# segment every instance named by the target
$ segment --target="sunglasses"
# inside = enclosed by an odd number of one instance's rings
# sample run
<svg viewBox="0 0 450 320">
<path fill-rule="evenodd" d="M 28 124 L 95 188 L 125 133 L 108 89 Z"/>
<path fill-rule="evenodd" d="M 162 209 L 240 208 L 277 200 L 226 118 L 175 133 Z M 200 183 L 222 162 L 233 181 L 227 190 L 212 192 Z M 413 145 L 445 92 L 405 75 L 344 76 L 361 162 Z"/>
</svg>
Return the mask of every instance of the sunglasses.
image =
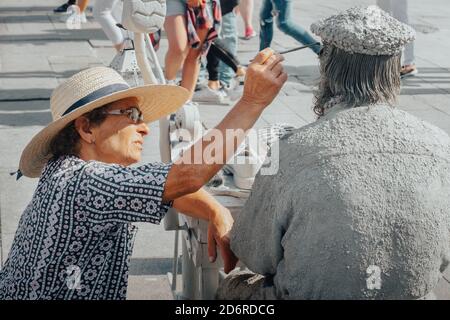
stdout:
<svg viewBox="0 0 450 320">
<path fill-rule="evenodd" d="M 130 108 L 123 110 L 116 110 L 106 111 L 105 114 L 112 115 L 127 115 L 127 117 L 133 121 L 136 125 L 139 122 L 144 120 L 143 114 L 142 113 L 139 109 L 138 107 L 130 107 Z"/>
</svg>

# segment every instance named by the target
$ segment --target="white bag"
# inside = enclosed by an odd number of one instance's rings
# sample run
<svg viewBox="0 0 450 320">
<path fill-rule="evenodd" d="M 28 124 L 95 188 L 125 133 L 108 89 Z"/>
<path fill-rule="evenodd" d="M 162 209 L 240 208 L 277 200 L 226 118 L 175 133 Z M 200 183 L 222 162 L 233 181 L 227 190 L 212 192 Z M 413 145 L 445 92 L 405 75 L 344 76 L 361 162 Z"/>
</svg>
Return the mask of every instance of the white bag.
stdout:
<svg viewBox="0 0 450 320">
<path fill-rule="evenodd" d="M 139 33 L 154 33 L 163 27 L 166 13 L 166 0 L 124 0 L 123 3 L 122 24 L 128 31 Z"/>
</svg>

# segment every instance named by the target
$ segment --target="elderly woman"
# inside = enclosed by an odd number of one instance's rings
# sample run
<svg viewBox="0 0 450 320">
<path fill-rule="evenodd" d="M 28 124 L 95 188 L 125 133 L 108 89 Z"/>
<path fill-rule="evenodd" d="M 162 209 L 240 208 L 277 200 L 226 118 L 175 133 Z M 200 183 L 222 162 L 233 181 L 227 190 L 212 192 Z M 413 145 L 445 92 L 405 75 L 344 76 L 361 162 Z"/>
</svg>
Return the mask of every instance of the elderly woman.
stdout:
<svg viewBox="0 0 450 320">
<path fill-rule="evenodd" d="M 192 162 L 191 156 L 198 160 L 199 155 L 194 152 L 172 164 L 150 163 L 134 167 L 129 166 L 140 161 L 144 137 L 149 134 L 148 123 L 173 112 L 181 106 L 188 97 L 188 92 L 180 87 L 169 85 L 154 85 L 132 88 L 113 70 L 105 67 L 96 67 L 78 73 L 56 88 L 51 98 L 53 122 L 36 135 L 23 151 L 20 163 L 20 174 L 31 177 L 41 177 L 31 201 L 22 215 L 9 256 L 0 274 L 0 299 L 126 299 L 128 271 L 136 229 L 132 222 L 159 223 L 170 206 L 186 214 L 210 220 L 210 256 L 215 260 L 215 241 L 220 248 L 227 272 L 234 268 L 237 259 L 229 252 L 227 234 L 233 223 L 230 213 L 201 188 L 228 160 L 226 147 L 216 148 L 216 164 L 203 159 L 203 152 L 211 143 L 210 137 L 199 140 L 192 150 L 200 150 L 200 161 Z M 249 130 L 266 106 L 270 104 L 287 78 L 281 63 L 282 57 L 267 50 L 260 53 L 249 69 L 250 76 L 241 99 L 217 127 L 224 137 L 226 145 L 233 145 L 236 135 L 224 136 L 227 129 Z M 243 134 L 237 138 L 242 142 Z"/>
</svg>

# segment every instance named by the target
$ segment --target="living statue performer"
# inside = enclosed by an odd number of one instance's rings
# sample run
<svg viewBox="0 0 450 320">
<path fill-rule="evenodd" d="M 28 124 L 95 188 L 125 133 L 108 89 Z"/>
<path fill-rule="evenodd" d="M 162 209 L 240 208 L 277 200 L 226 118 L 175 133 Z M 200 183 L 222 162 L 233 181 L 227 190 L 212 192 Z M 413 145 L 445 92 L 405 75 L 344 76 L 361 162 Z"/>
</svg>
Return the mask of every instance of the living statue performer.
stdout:
<svg viewBox="0 0 450 320">
<path fill-rule="evenodd" d="M 450 230 L 450 137 L 442 130 L 395 107 L 400 88 L 401 51 L 404 45 L 414 39 L 414 31 L 408 26 L 396 20 L 375 6 L 353 8 L 313 24 L 310 30 L 322 38 L 324 47 L 320 55 L 320 83 L 315 97 L 314 110 L 319 117 L 317 121 L 300 129 L 280 142 L 280 168 L 276 176 L 257 175 L 250 198 L 235 223 L 231 232 L 231 249 L 251 271 L 235 271 L 222 282 L 217 294 L 219 298 L 238 299 L 408 299 L 429 298 L 449 262 Z"/>
</svg>

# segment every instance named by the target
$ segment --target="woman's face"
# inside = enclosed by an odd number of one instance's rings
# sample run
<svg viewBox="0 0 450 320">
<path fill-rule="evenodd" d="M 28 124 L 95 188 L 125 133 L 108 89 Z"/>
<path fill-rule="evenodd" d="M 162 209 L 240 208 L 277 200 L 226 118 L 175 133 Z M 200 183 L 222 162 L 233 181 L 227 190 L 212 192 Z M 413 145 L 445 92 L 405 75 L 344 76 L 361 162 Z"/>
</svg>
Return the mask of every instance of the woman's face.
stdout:
<svg viewBox="0 0 450 320">
<path fill-rule="evenodd" d="M 98 157 L 98 160 L 103 162 L 120 164 L 126 166 L 140 161 L 143 145 L 144 138 L 149 132 L 149 128 L 144 122 L 140 121 L 136 123 L 125 114 L 115 115 L 107 115 L 106 119 L 98 126 L 91 128 L 93 138 L 95 142 L 93 146 Z M 138 107 L 138 99 L 133 97 L 124 99 L 111 103 L 108 111 L 117 110 L 126 110 L 132 107 Z"/>
</svg>

